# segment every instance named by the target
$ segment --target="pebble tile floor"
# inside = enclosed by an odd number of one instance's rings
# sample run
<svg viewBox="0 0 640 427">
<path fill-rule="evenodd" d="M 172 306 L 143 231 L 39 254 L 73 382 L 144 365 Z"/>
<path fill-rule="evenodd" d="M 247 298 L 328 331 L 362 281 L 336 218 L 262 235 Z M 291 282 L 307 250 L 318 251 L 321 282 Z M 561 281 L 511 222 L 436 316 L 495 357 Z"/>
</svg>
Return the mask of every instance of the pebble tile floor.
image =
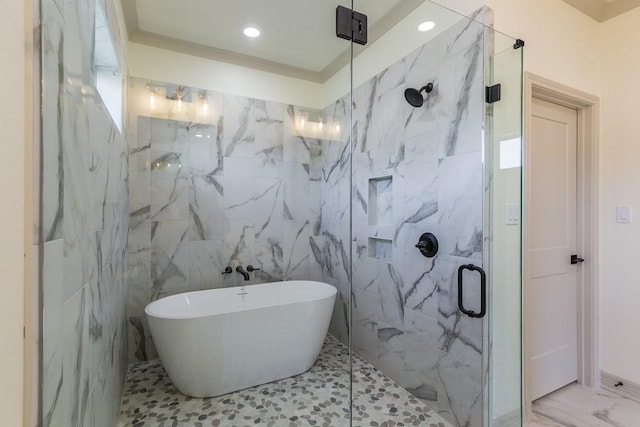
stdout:
<svg viewBox="0 0 640 427">
<path fill-rule="evenodd" d="M 118 426 L 149 427 L 226 426 L 262 426 L 285 427 L 305 426 L 334 427 L 349 426 L 349 398 L 348 349 L 332 337 L 328 336 L 316 364 L 308 371 L 300 375 L 217 397 L 200 399 L 184 396 L 176 390 L 159 360 L 135 364 L 129 368 Z M 440 415 L 361 358 L 353 356 L 353 379 L 353 426 L 372 427 L 418 426 L 425 427 L 452 427 Z"/>
</svg>

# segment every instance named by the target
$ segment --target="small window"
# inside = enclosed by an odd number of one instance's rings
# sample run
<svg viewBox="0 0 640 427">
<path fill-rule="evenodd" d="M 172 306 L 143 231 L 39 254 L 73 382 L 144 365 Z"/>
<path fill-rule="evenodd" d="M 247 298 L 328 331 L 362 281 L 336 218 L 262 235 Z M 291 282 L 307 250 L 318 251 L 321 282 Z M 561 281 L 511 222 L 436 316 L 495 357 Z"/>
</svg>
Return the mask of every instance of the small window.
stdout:
<svg viewBox="0 0 640 427">
<path fill-rule="evenodd" d="M 122 77 L 112 36 L 103 10 L 100 1 L 96 0 L 95 17 L 95 31 L 94 60 L 95 68 L 96 88 L 102 100 L 118 129 L 122 132 L 123 100 L 123 84 Z"/>
<path fill-rule="evenodd" d="M 500 141 L 500 169 L 505 169 L 516 168 L 521 167 L 521 138 L 516 138 L 512 139 Z"/>
</svg>

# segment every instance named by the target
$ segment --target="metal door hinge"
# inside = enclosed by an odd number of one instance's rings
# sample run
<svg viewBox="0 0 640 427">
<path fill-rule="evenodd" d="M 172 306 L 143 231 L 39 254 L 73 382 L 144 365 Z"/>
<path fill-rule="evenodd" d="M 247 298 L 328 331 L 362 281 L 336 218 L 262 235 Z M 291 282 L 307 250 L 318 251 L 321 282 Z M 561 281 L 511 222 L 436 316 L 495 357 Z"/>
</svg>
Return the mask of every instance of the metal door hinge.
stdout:
<svg viewBox="0 0 640 427">
<path fill-rule="evenodd" d="M 363 45 L 367 44 L 367 15 L 357 12 L 343 6 L 338 6 L 336 9 L 336 36 Z"/>
<path fill-rule="evenodd" d="M 486 87 L 486 102 L 490 104 L 501 100 L 501 84 L 497 84 L 493 86 Z"/>
</svg>

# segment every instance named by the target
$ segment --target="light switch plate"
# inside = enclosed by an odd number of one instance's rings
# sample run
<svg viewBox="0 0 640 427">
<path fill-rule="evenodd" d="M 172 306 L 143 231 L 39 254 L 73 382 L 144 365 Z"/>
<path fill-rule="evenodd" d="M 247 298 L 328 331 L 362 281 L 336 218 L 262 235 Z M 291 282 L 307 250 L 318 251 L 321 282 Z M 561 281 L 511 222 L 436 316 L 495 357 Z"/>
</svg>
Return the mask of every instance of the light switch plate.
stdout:
<svg viewBox="0 0 640 427">
<path fill-rule="evenodd" d="M 631 206 L 616 206 L 616 222 L 619 223 L 632 223 L 632 210 Z"/>
<path fill-rule="evenodd" d="M 505 225 L 518 225 L 520 222 L 520 209 L 519 205 L 511 204 L 506 204 L 505 221 Z"/>
</svg>

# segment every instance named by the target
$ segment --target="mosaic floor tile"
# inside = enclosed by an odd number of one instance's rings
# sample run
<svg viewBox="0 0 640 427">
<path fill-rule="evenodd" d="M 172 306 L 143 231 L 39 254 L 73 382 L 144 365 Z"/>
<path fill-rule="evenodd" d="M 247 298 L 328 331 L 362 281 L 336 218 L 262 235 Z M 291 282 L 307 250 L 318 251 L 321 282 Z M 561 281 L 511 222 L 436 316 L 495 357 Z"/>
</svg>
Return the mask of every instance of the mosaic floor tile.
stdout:
<svg viewBox="0 0 640 427">
<path fill-rule="evenodd" d="M 128 373 L 118 426 L 146 427 L 151 426 L 165 427 L 244 426 L 292 427 L 303 426 L 334 427 L 349 426 L 349 353 L 347 347 L 328 335 L 317 362 L 310 370 L 300 375 L 217 397 L 200 399 L 182 395 L 173 385 L 159 360 L 140 363 L 131 366 Z M 353 426 L 372 427 L 418 426 L 431 427 L 451 427 L 434 411 L 361 358 L 353 356 Z"/>
</svg>

